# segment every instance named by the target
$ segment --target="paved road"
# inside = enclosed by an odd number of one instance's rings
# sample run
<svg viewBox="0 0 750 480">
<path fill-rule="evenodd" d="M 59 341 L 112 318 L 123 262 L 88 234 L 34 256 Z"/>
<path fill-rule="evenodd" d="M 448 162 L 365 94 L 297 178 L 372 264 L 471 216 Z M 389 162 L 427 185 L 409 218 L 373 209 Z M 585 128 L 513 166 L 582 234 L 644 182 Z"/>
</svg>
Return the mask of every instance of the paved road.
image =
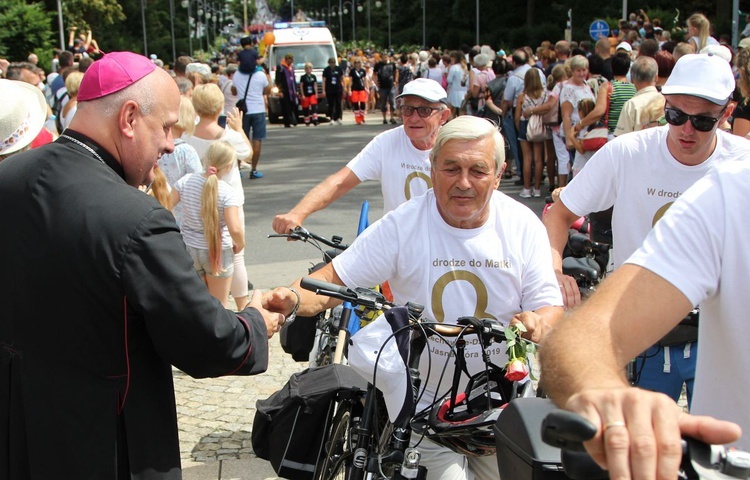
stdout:
<svg viewBox="0 0 750 480">
<path fill-rule="evenodd" d="M 256 288 L 265 289 L 287 284 L 304 273 L 310 264 L 319 261 L 321 255 L 310 245 L 265 238 L 272 231 L 271 223 L 275 214 L 288 211 L 312 187 L 344 165 L 375 135 L 391 126 L 382 125 L 378 114 L 369 115 L 367 125 L 356 126 L 347 111 L 344 126 L 321 125 L 317 127 L 299 127 L 288 129 L 278 126 L 269 126 L 268 138 L 264 143 L 259 169 L 265 174 L 263 179 L 245 180 L 246 201 L 247 245 L 246 261 L 250 278 Z M 265 375 L 196 380 L 175 369 L 174 375 L 184 474 L 185 480 L 234 479 L 267 479 L 276 477 L 269 463 L 256 458 L 249 443 L 256 400 L 267 397 L 282 386 L 292 373 L 305 369 L 305 364 L 295 362 L 280 349 L 277 336 L 271 340 L 271 365 Z M 370 222 L 374 222 L 382 214 L 382 201 L 378 183 L 366 182 L 324 211 L 313 215 L 304 223 L 308 229 L 328 237 L 339 234 L 348 242 L 354 239 L 361 201 L 367 199 L 371 206 Z M 505 180 L 500 189 L 516 198 L 520 188 Z M 540 214 L 543 204 L 542 199 L 528 199 L 523 202 Z"/>
</svg>

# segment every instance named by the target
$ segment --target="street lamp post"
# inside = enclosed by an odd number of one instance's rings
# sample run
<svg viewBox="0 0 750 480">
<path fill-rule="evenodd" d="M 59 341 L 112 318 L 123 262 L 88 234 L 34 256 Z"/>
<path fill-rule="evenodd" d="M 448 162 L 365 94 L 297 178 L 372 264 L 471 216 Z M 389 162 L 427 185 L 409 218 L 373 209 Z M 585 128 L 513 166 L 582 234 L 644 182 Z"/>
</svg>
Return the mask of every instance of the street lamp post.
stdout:
<svg viewBox="0 0 750 480">
<path fill-rule="evenodd" d="M 173 56 L 172 59 L 173 64 L 176 59 L 176 48 L 175 41 L 174 22 L 174 18 L 175 14 L 174 9 L 174 0 L 169 0 L 170 12 L 170 27 L 171 31 L 172 49 Z"/>
<path fill-rule="evenodd" d="M 349 13 L 346 7 L 347 3 L 351 6 L 352 10 L 352 41 L 356 41 L 355 10 L 359 9 L 360 12 L 362 9 L 361 5 L 359 6 L 356 5 L 356 0 L 351 1 L 347 0 L 343 2 L 344 7 L 343 12 L 345 14 Z"/>
<path fill-rule="evenodd" d="M 388 45 L 389 49 L 392 48 L 391 33 L 391 5 L 390 0 L 386 0 L 387 6 L 387 10 L 388 32 Z"/>
<path fill-rule="evenodd" d="M 141 0 L 142 23 L 143 30 L 144 56 L 148 56 L 147 38 L 146 27 L 145 12 L 146 4 L 145 6 L 146 0 Z"/>
<path fill-rule="evenodd" d="M 426 49 L 427 48 L 426 43 L 426 0 L 422 0 L 422 27 L 423 31 L 422 40 L 422 47 Z"/>
</svg>

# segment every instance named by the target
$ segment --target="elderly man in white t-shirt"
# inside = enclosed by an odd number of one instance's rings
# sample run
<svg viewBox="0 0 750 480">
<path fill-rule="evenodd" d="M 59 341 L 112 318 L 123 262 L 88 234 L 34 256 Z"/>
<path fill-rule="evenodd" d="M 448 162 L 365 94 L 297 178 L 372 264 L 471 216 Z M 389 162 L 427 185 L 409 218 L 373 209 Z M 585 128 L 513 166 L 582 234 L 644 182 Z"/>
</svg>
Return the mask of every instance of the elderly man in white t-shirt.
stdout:
<svg viewBox="0 0 750 480">
<path fill-rule="evenodd" d="M 416 79 L 406 84 L 402 92 L 397 98 L 403 125 L 379 134 L 349 163 L 308 192 L 298 204 L 287 213 L 276 215 L 273 222 L 273 229 L 278 233 L 286 233 L 298 226 L 311 214 L 324 208 L 344 195 L 360 183 L 367 180 L 380 180 L 384 201 L 384 213 L 389 212 L 411 198 L 421 195 L 431 187 L 429 155 L 441 126 L 450 119 L 450 110 L 447 105 L 447 93 L 438 83 L 425 79 Z"/>
<path fill-rule="evenodd" d="M 388 279 L 397 304 L 411 301 L 425 305 L 424 319 L 454 325 L 460 317 L 494 318 L 505 325 L 515 322 L 523 322 L 531 339 L 539 341 L 562 315 L 562 301 L 551 263 L 551 256 L 543 226 L 531 210 L 497 190 L 505 166 L 503 137 L 491 123 L 473 116 L 460 116 L 441 128 L 430 155 L 433 188 L 420 197 L 411 199 L 372 225 L 344 252 L 310 276 L 352 288 L 378 284 Z M 494 456 L 470 457 L 425 439 L 419 447 L 430 480 L 498 479 L 497 461 Z M 264 295 L 264 305 L 287 316 L 294 312 L 307 316 L 333 306 L 337 301 L 299 289 L 299 280 L 291 287 L 280 287 Z M 429 406 L 437 393 L 448 389 L 450 380 L 439 381 L 442 362 L 448 358 L 448 347 L 439 340 L 430 340 L 427 351 L 432 355 L 433 369 L 427 367 L 428 354 L 423 355 L 421 370 L 425 391 L 417 407 L 417 412 Z M 480 346 L 471 344 L 466 349 L 467 369 L 471 376 L 485 368 L 479 354 Z M 496 365 L 504 365 L 508 360 L 503 348 L 487 351 Z M 462 390 L 469 378 L 462 375 Z"/>
</svg>

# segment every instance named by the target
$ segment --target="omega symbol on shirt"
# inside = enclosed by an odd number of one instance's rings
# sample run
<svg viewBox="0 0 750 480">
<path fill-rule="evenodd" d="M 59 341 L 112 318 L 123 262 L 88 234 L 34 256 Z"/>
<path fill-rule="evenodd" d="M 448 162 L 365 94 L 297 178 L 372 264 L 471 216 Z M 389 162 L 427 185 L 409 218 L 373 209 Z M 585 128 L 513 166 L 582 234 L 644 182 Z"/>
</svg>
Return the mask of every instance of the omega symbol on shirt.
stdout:
<svg viewBox="0 0 750 480">
<path fill-rule="evenodd" d="M 658 209 L 653 218 L 652 223 L 652 228 L 664 215 L 674 202 L 669 202 L 664 205 Z"/>
<path fill-rule="evenodd" d="M 443 306 L 444 302 L 443 297 L 446 287 L 453 281 L 465 281 L 472 285 L 476 294 L 476 305 L 475 310 L 472 315 L 479 319 L 486 318 L 495 319 L 497 318 L 486 311 L 488 304 L 488 292 L 483 282 L 478 276 L 471 272 L 463 270 L 452 270 L 442 275 L 435 283 L 433 287 L 431 300 L 433 313 L 437 322 L 443 323 L 445 319 L 445 312 Z"/>
<path fill-rule="evenodd" d="M 411 199 L 411 192 L 410 185 L 411 181 L 418 178 L 423 180 L 427 185 L 427 189 L 432 188 L 432 184 L 430 176 L 422 172 L 412 172 L 406 177 L 404 189 L 404 193 L 406 200 Z"/>
</svg>

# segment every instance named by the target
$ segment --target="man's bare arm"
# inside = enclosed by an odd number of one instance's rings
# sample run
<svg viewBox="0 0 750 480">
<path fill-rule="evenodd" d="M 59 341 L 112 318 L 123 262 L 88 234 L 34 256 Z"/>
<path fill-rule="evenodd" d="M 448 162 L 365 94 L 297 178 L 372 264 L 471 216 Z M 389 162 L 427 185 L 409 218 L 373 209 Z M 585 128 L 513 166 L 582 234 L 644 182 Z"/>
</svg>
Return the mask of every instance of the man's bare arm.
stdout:
<svg viewBox="0 0 750 480">
<path fill-rule="evenodd" d="M 300 288 L 301 277 L 292 283 L 289 287 L 279 287 L 268 292 L 263 295 L 263 307 L 271 311 L 281 313 L 286 316 L 290 315 L 297 301 L 297 296 L 290 288 L 296 289 L 299 294 L 300 304 L 296 314 L 305 317 L 312 317 L 318 313 L 341 303 L 341 301 L 330 297 L 322 296 L 310 291 Z M 343 286 L 343 282 L 336 273 L 331 263 L 327 263 L 324 267 L 308 275 L 316 279 Z"/>
<path fill-rule="evenodd" d="M 357 176 L 347 167 L 344 167 L 327 178 L 307 193 L 293 209 L 284 214 L 276 215 L 273 221 L 273 228 L 276 233 L 287 233 L 294 228 L 302 225 L 302 222 L 311 214 L 324 208 L 344 195 L 361 182 Z"/>
<path fill-rule="evenodd" d="M 728 443 L 736 440 L 741 433 L 738 425 L 706 417 L 684 415 L 670 398 L 663 394 L 630 387 L 625 377 L 625 365 L 634 357 L 654 343 L 678 323 L 692 307 L 690 301 L 673 285 L 645 268 L 626 264 L 609 277 L 586 303 L 566 317 L 546 338 L 540 354 L 543 387 L 558 406 L 577 412 L 591 421 L 598 429 L 597 435 L 585 447 L 598 463 L 609 470 L 611 478 L 632 478 L 637 479 L 674 478 L 681 459 L 679 439 L 682 432 L 712 443 Z"/>
<path fill-rule="evenodd" d="M 572 307 L 580 304 L 581 300 L 579 288 L 574 278 L 563 274 L 562 269 L 562 254 L 567 243 L 569 228 L 574 223 L 578 216 L 569 210 L 562 201 L 557 201 L 548 211 L 543 220 L 549 239 L 551 248 L 553 265 L 563 297 L 564 304 L 568 307 Z"/>
</svg>

